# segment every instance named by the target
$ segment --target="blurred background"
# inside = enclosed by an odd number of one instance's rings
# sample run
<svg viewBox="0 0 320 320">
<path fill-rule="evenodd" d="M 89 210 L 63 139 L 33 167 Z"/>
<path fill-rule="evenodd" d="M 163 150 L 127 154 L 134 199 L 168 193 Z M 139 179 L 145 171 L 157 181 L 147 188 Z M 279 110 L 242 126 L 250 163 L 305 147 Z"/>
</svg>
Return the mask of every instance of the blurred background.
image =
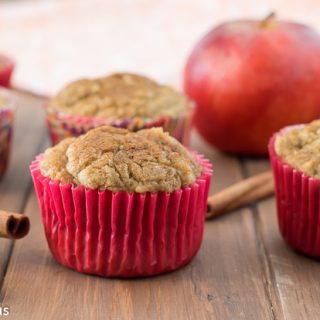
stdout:
<svg viewBox="0 0 320 320">
<path fill-rule="evenodd" d="M 182 71 L 187 56 L 194 45 L 204 33 L 217 24 L 225 20 L 243 18 L 263 18 L 271 11 L 275 11 L 278 17 L 285 20 L 292 19 L 305 23 L 320 31 L 320 0 L 267 0 L 263 1 L 249 0 L 121 0 L 116 1 L 106 0 L 7 0 L 0 2 L 0 52 L 12 57 L 16 64 L 16 68 L 13 81 L 15 85 L 43 94 L 53 94 L 67 82 L 80 77 L 104 75 L 114 71 L 134 71 L 148 75 L 162 82 L 167 82 L 180 87 Z"/>
</svg>

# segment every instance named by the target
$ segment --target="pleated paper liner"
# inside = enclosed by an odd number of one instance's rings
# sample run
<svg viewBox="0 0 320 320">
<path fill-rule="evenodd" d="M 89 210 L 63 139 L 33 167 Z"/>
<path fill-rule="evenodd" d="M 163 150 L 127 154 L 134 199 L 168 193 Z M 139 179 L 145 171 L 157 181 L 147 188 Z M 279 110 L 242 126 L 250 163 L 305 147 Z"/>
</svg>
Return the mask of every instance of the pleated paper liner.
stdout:
<svg viewBox="0 0 320 320">
<path fill-rule="evenodd" d="M 10 94 L 6 89 L 0 88 L 0 98 L 2 97 L 8 101 L 1 107 L 0 105 L 0 179 L 5 173 L 8 165 L 11 147 L 12 136 L 13 132 L 14 117 L 15 107 L 15 103 Z"/>
<path fill-rule="evenodd" d="M 74 186 L 54 181 L 41 175 L 39 167 L 43 155 L 38 156 L 30 167 L 31 172 L 41 210 L 45 232 L 49 247 L 54 257 L 62 264 L 78 271 L 108 277 L 137 277 L 154 275 L 174 270 L 188 263 L 198 251 L 202 240 L 207 200 L 212 172 L 211 165 L 203 156 L 193 153 L 195 157 L 203 167 L 203 173 L 192 185 L 171 193 L 162 192 L 141 194 L 137 193 L 103 191 L 87 189 L 81 186 Z"/>
<path fill-rule="evenodd" d="M 269 153 L 274 175 L 276 188 L 277 211 L 279 227 L 281 233 L 286 242 L 295 249 L 307 255 L 318 258 L 320 257 L 320 180 L 306 175 L 285 162 L 277 154 L 275 150 L 275 141 L 278 136 L 297 126 L 291 126 L 273 135 L 269 143 Z"/>
<path fill-rule="evenodd" d="M 164 131 L 169 132 L 169 134 L 185 145 L 188 145 L 190 133 L 190 124 L 193 110 L 188 111 L 184 116 L 172 117 L 168 116 L 155 119 L 149 119 L 140 117 L 119 119 L 104 119 L 96 117 L 89 117 L 64 114 L 53 110 L 47 109 L 47 124 L 51 140 L 53 145 L 68 137 L 76 137 L 87 132 L 91 129 L 104 125 L 108 125 L 121 128 L 126 128 L 132 131 L 136 131 L 147 128 L 156 127 L 163 127 Z"/>
</svg>

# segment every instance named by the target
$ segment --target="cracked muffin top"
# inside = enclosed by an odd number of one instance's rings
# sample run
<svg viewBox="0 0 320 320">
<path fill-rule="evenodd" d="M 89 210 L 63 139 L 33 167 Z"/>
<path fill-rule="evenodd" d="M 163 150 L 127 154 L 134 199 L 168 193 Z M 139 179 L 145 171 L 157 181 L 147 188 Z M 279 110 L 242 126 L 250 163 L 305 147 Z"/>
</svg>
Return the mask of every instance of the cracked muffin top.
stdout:
<svg viewBox="0 0 320 320">
<path fill-rule="evenodd" d="M 83 79 L 71 83 L 61 90 L 49 103 L 49 108 L 55 110 L 69 114 L 84 116 L 92 116 L 116 119 L 137 117 L 150 118 L 154 118 L 162 116 L 177 116 L 182 114 L 192 107 L 192 103 L 182 94 L 176 91 L 169 86 L 161 85 L 146 77 L 134 74 L 124 73 L 118 73 L 103 78 L 93 79 Z"/>
<path fill-rule="evenodd" d="M 308 124 L 294 128 L 286 133 L 278 136 L 275 142 L 275 149 L 277 154 L 286 162 L 298 170 L 303 171 L 306 175 L 318 178 L 320 178 L 320 120 L 316 120 Z"/>
<path fill-rule="evenodd" d="M 107 189 L 113 191 L 123 191 L 144 193 L 162 191 L 171 192 L 192 184 L 201 173 L 202 168 L 193 157 L 178 141 L 171 137 L 160 128 L 154 128 L 133 132 L 123 129 L 107 126 L 103 126 L 92 130 L 77 138 L 67 138 L 55 146 L 46 150 L 40 168 L 43 175 L 62 182 L 67 182 L 93 189 Z"/>
</svg>

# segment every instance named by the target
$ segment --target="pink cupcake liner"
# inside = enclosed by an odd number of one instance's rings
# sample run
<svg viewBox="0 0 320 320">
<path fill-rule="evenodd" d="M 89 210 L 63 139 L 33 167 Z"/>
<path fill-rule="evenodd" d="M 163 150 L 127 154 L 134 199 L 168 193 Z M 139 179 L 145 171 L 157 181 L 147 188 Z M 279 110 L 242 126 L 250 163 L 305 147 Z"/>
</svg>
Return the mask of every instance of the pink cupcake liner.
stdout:
<svg viewBox="0 0 320 320">
<path fill-rule="evenodd" d="M 212 172 L 211 165 L 203 156 L 193 153 L 195 157 L 203 167 L 203 173 L 193 184 L 180 190 L 170 193 L 163 192 L 142 194 L 138 193 L 116 192 L 87 189 L 82 186 L 76 186 L 60 183 L 49 178 L 42 176 L 39 167 L 43 155 L 39 155 L 32 163 L 30 168 L 41 211 L 44 228 L 49 247 L 53 255 L 61 264 L 81 272 L 108 277 L 129 277 L 150 276 L 174 270 L 188 263 L 197 252 L 201 244 L 205 219 L 207 200 Z"/>
<path fill-rule="evenodd" d="M 306 175 L 285 162 L 275 151 L 275 141 L 278 135 L 282 134 L 296 126 L 290 126 L 273 135 L 269 143 L 269 153 L 275 180 L 276 189 L 275 191 L 277 203 L 277 209 L 279 228 L 284 240 L 293 248 L 307 255 L 320 258 L 320 180 Z"/>
<path fill-rule="evenodd" d="M 119 119 L 104 119 L 96 117 L 90 117 L 70 115 L 47 109 L 47 124 L 50 137 L 53 145 L 68 137 L 76 137 L 87 132 L 91 129 L 104 125 L 108 125 L 121 128 L 126 128 L 132 131 L 137 131 L 143 129 L 154 127 L 163 127 L 164 131 L 167 131 L 172 136 L 185 145 L 189 145 L 190 130 L 192 111 L 187 112 L 185 116 L 175 117 L 161 117 L 153 120 L 139 117 Z"/>
<path fill-rule="evenodd" d="M 7 88 L 10 87 L 12 72 L 13 74 L 14 65 L 12 61 L 8 58 L 2 55 L 0 55 L 0 82 L 0 86 L 7 87 Z M 2 64 L 3 62 L 3 65 L 1 65 Z"/>
<path fill-rule="evenodd" d="M 8 100 L 8 103 L 4 106 L 0 107 L 0 179 L 5 173 L 8 165 L 11 148 L 11 144 L 13 131 L 14 115 L 14 102 L 10 95 L 8 91 L 4 89 L 0 89 L 0 96 L 2 96 Z"/>
</svg>

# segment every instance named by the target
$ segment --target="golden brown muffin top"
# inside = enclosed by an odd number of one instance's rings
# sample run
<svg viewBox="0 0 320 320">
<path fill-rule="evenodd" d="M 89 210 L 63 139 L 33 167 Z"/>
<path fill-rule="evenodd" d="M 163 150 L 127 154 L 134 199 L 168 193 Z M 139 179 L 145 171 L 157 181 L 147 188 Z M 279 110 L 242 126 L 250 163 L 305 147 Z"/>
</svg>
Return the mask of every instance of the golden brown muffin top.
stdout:
<svg viewBox="0 0 320 320">
<path fill-rule="evenodd" d="M 302 171 L 309 176 L 320 178 L 320 120 L 315 120 L 309 124 L 295 128 L 277 137 L 275 143 L 275 149 L 277 154 L 282 157 L 283 160 L 295 168 Z"/>
<path fill-rule="evenodd" d="M 65 113 L 82 116 L 95 116 L 103 118 L 111 118 L 116 119 L 138 117 L 149 118 L 153 118 L 161 116 L 176 116 L 184 113 L 192 106 L 191 102 L 183 95 L 172 88 L 168 86 L 158 84 L 149 78 L 134 74 L 124 73 L 118 73 L 103 78 L 95 79 L 84 79 L 73 82 L 61 90 L 49 103 L 49 108 Z"/>
<path fill-rule="evenodd" d="M 133 132 L 123 129 L 106 126 L 91 130 L 78 138 L 70 138 L 47 150 L 41 163 L 41 173 L 52 179 L 84 186 L 93 189 L 106 189 L 114 191 L 125 191 L 142 193 L 164 191 L 171 192 L 192 184 L 201 173 L 202 169 L 192 156 L 178 141 L 171 137 L 160 128 L 154 128 Z"/>
</svg>

